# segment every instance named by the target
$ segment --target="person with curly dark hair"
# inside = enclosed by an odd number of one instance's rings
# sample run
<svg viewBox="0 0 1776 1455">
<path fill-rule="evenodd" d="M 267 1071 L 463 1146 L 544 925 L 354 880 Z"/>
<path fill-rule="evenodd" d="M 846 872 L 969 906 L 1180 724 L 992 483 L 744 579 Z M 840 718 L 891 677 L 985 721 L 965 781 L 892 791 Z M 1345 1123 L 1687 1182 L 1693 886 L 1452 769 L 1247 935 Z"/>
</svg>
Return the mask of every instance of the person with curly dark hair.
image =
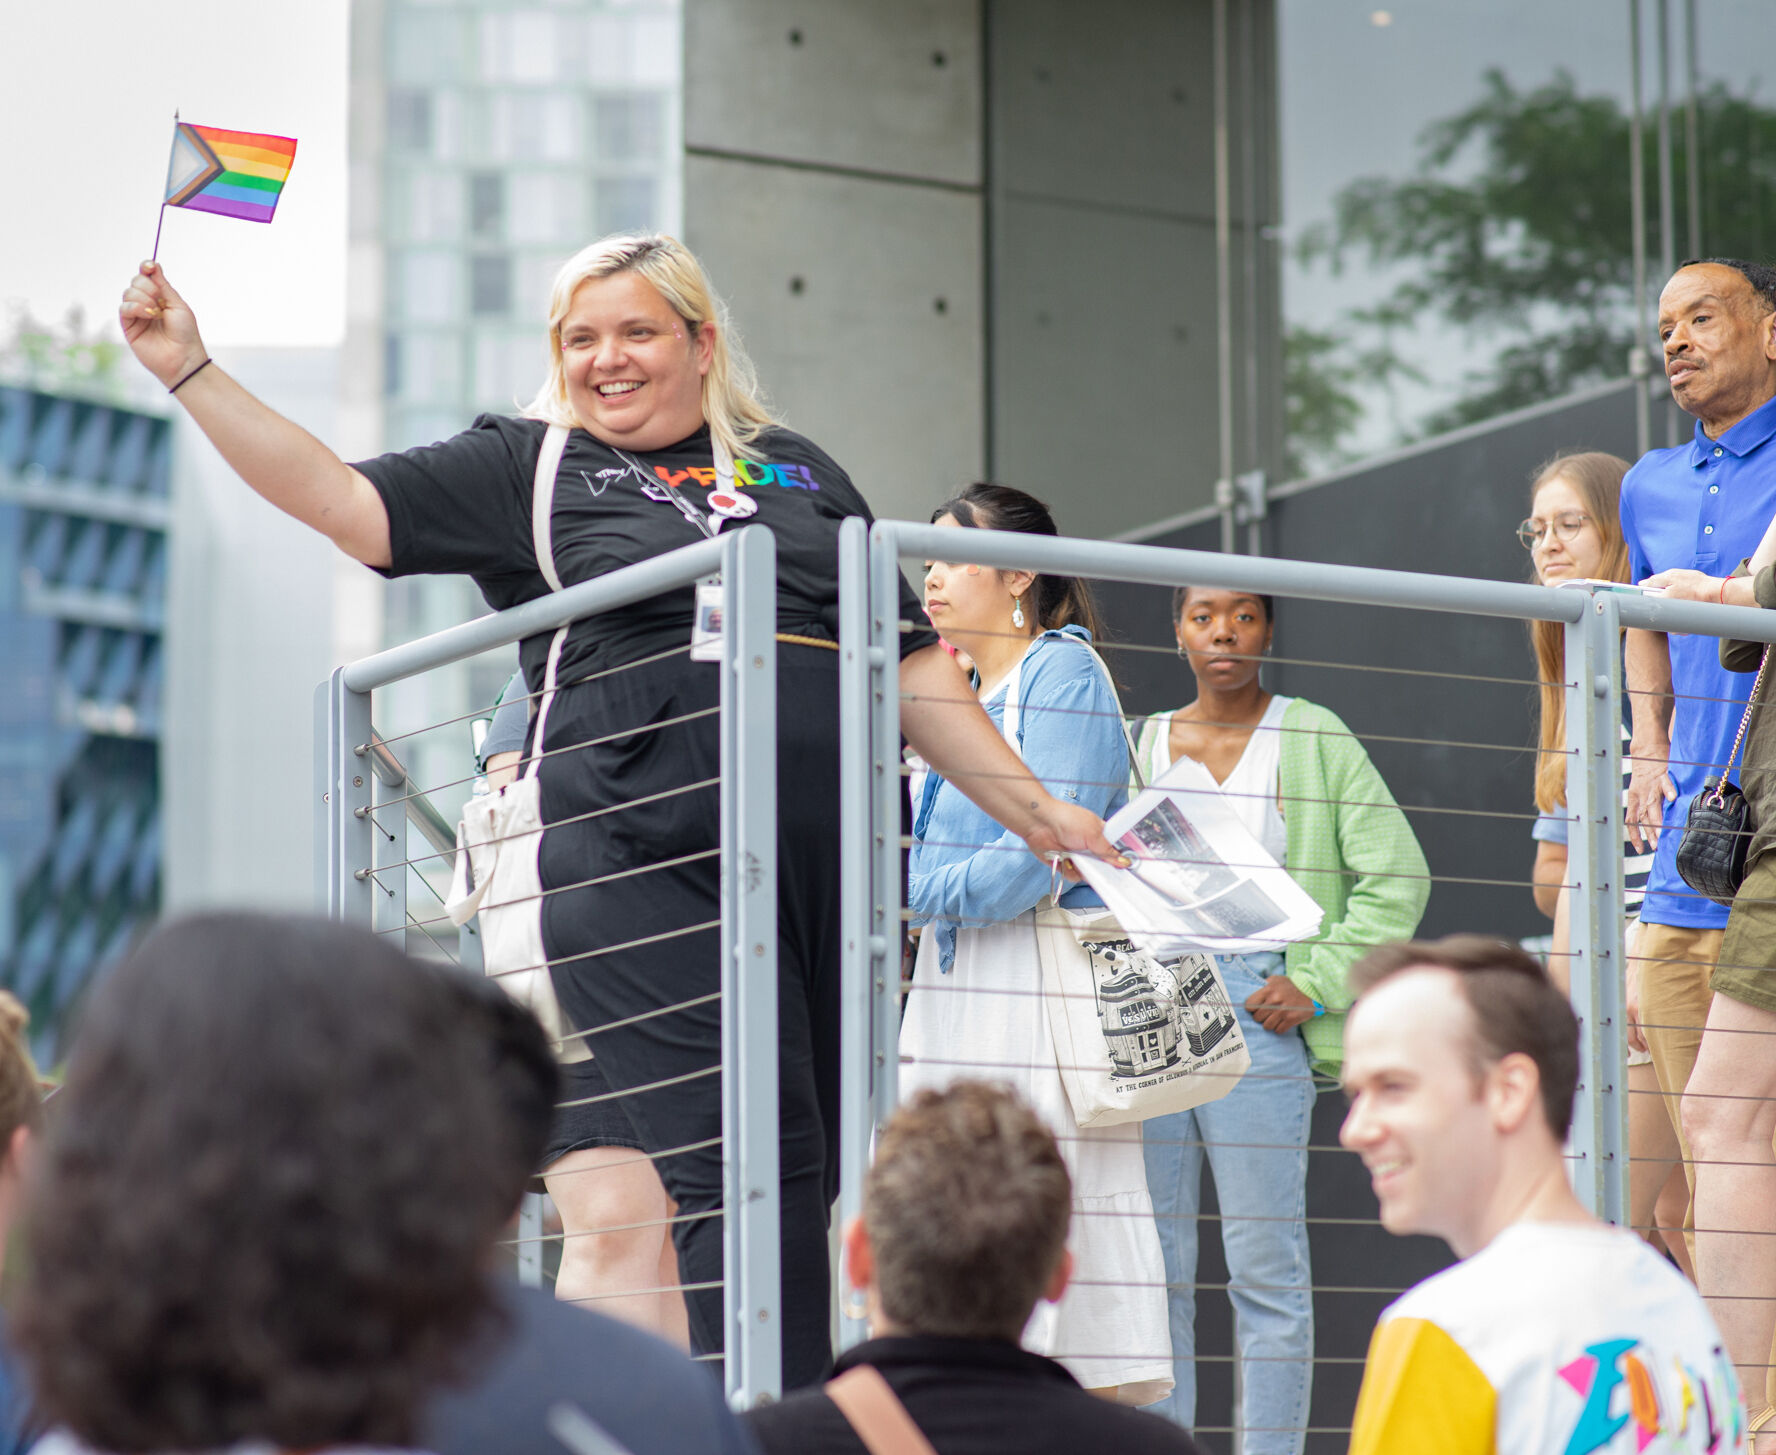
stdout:
<svg viewBox="0 0 1776 1455">
<path fill-rule="evenodd" d="M 487 1264 L 494 1241 L 512 1211 L 510 1125 L 489 1090 L 487 1033 L 440 976 L 371 934 L 316 920 L 231 914 L 186 918 L 156 932 L 92 993 L 25 1207 L 31 1251 L 13 1324 L 41 1412 L 86 1447 L 116 1452 L 220 1450 L 248 1441 L 309 1453 L 355 1445 L 399 1447 L 414 1441 L 423 1404 L 440 1384 L 463 1373 L 473 1337 L 497 1318 Z"/>
</svg>

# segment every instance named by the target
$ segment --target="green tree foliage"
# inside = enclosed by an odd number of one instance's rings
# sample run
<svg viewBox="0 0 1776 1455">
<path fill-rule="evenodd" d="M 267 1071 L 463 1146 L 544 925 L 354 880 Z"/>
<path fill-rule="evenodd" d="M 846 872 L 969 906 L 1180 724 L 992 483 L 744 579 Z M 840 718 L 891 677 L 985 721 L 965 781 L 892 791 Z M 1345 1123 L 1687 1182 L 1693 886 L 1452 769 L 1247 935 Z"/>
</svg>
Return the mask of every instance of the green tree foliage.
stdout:
<svg viewBox="0 0 1776 1455">
<path fill-rule="evenodd" d="M 1354 264 L 1408 271 L 1380 306 L 1349 312 L 1340 331 L 1352 347 L 1313 348 L 1331 334 L 1286 341 L 1289 360 L 1330 370 L 1322 380 L 1294 380 L 1305 393 L 1289 397 L 1292 449 L 1306 456 L 1333 454 L 1362 411 L 1351 385 L 1362 378 L 1385 383 L 1405 373 L 1392 342 L 1402 322 L 1433 316 L 1464 331 L 1472 356 L 1458 401 L 1402 428 L 1402 437 L 1440 432 L 1625 374 L 1634 336 L 1628 113 L 1610 96 L 1581 96 L 1565 70 L 1534 90 L 1519 90 L 1497 69 L 1486 72 L 1479 101 L 1420 133 L 1416 170 L 1404 179 L 1361 177 L 1337 194 L 1331 220 L 1305 229 L 1296 246 L 1296 259 L 1341 273 Z M 1703 244 L 1706 254 L 1764 259 L 1776 241 L 1776 113 L 1717 84 L 1698 98 Z M 1658 271 L 1656 118 L 1645 123 L 1650 265 Z M 1680 259 L 1685 249 L 1687 174 L 1682 109 L 1672 116 Z M 1368 352 L 1371 369 L 1357 368 L 1355 351 Z M 1392 370 L 1372 366 L 1392 356 Z"/>
<path fill-rule="evenodd" d="M 87 327 L 83 310 L 77 305 L 70 308 L 60 328 L 38 321 L 26 308 L 16 306 L 4 338 L 0 340 L 0 372 L 30 384 L 50 390 L 72 389 L 105 397 L 116 396 L 121 390 L 120 366 L 126 352 L 121 341 Z"/>
</svg>

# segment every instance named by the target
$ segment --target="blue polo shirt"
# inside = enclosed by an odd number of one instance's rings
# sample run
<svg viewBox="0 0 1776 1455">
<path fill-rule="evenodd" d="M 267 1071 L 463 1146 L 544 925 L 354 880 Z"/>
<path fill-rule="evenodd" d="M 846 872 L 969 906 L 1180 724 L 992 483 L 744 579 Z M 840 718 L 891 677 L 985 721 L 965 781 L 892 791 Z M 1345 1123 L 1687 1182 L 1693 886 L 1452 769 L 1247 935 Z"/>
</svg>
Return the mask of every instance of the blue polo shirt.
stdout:
<svg viewBox="0 0 1776 1455">
<path fill-rule="evenodd" d="M 1773 399 L 1713 441 L 1697 423 L 1691 444 L 1647 453 L 1627 474 L 1621 489 L 1621 519 L 1634 581 L 1667 569 L 1686 568 L 1724 577 L 1755 550 L 1776 511 L 1776 403 Z M 1689 891 L 1675 869 L 1674 856 L 1692 796 L 1729 755 L 1752 680 L 1749 674 L 1729 673 L 1719 665 L 1717 638 L 1674 634 L 1668 637 L 1675 702 L 1671 730 L 1671 771 L 1680 796 L 1665 806 L 1664 825 L 1640 917 L 1649 923 L 1698 928 L 1724 927 L 1729 911 Z"/>
</svg>

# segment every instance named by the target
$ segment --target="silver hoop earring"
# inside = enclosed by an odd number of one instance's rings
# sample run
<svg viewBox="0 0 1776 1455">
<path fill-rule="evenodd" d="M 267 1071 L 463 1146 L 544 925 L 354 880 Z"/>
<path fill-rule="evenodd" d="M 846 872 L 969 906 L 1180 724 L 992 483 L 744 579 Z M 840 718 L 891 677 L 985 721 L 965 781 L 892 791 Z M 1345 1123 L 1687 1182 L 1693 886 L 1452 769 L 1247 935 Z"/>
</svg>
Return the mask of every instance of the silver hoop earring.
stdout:
<svg viewBox="0 0 1776 1455">
<path fill-rule="evenodd" d="M 1025 627 L 1025 617 L 1021 605 L 1021 598 L 1014 595 L 1014 609 L 1011 620 L 1013 628 L 1021 630 Z"/>
<path fill-rule="evenodd" d="M 867 1321 L 869 1310 L 867 1298 L 860 1292 L 854 1289 L 845 1296 L 841 1310 L 845 1318 L 860 1322 Z"/>
</svg>

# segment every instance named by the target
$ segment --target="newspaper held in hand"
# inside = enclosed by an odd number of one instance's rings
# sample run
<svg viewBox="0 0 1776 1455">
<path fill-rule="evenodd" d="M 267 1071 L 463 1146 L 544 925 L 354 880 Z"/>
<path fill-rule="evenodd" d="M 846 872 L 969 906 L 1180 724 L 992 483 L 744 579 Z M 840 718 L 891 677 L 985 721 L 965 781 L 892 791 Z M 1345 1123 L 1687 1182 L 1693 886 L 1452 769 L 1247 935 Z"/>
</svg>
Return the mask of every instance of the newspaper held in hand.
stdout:
<svg viewBox="0 0 1776 1455">
<path fill-rule="evenodd" d="M 1141 948 L 1164 960 L 1198 949 L 1217 956 L 1278 949 L 1318 933 L 1323 911 L 1247 829 L 1208 771 L 1193 759 L 1182 757 L 1106 823 L 1106 837 L 1134 861 L 1127 870 L 1082 855 L 1075 862 L 1126 932 Z"/>
</svg>

